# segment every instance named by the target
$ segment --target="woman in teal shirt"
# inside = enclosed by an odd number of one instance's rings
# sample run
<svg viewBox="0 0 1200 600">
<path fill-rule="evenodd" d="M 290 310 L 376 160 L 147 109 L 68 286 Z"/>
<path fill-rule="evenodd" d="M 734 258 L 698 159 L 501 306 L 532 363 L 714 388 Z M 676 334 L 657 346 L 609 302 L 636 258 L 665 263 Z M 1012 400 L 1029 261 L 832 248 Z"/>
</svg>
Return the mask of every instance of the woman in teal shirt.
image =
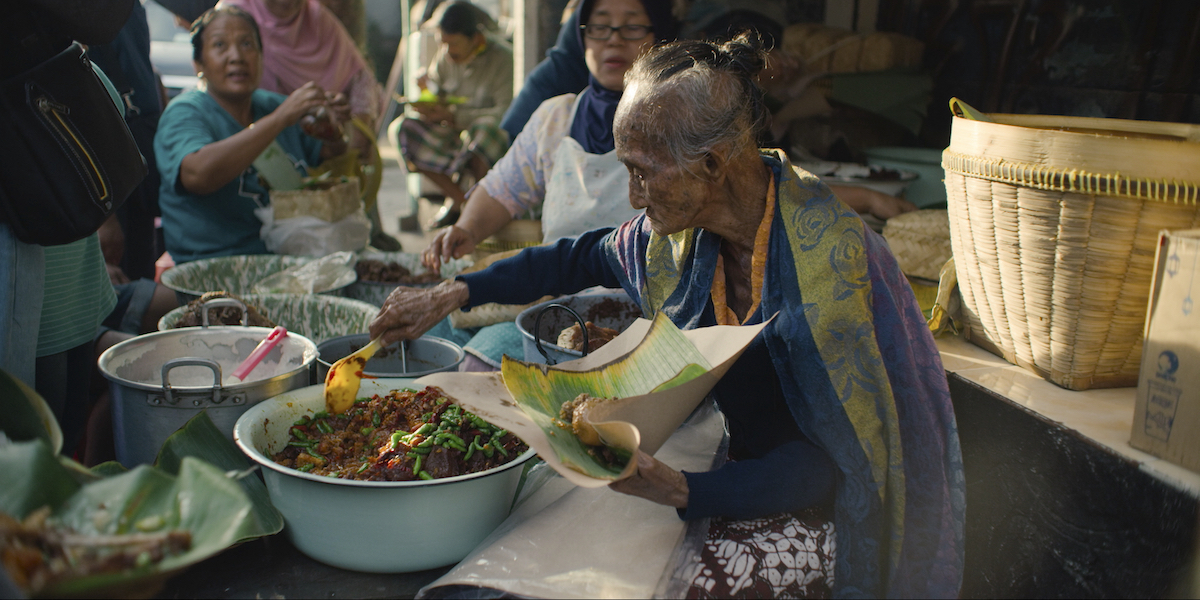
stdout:
<svg viewBox="0 0 1200 600">
<path fill-rule="evenodd" d="M 255 209 L 269 205 L 269 190 L 263 185 L 252 163 L 275 140 L 301 174 L 325 158 L 342 154 L 347 146 L 336 128 L 325 128 L 324 140 L 312 136 L 323 134 L 320 127 L 301 127 L 297 122 L 325 106 L 331 114 L 349 117 L 345 96 L 328 93 L 311 81 L 287 96 L 258 89 L 262 71 L 262 43 L 256 22 L 248 13 L 235 7 L 217 7 L 205 13 L 192 28 L 193 62 L 203 88 L 182 93 L 163 111 L 155 141 L 155 153 L 161 177 L 160 202 L 166 248 L 176 263 L 220 256 L 267 253 Z"/>
</svg>

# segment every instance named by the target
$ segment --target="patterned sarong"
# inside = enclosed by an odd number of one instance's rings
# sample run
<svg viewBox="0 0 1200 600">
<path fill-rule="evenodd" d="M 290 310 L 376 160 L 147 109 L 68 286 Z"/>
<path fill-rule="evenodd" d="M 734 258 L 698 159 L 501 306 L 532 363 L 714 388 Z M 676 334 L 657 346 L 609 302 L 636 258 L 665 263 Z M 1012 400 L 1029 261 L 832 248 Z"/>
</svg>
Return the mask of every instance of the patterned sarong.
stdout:
<svg viewBox="0 0 1200 600">
<path fill-rule="evenodd" d="M 486 118 L 477 119 L 463 130 L 414 118 L 403 118 L 400 124 L 397 138 L 401 154 L 410 168 L 452 175 L 462 172 L 469 164 L 473 156 L 480 156 L 489 168 L 507 151 L 509 144 L 507 133 L 497 126 L 494 119 Z"/>
<path fill-rule="evenodd" d="M 833 522 L 815 510 L 792 513 L 783 513 L 755 519 L 735 520 L 715 518 L 711 521 L 708 537 L 700 553 L 700 559 L 686 597 L 690 599 L 731 598 L 829 598 L 832 594 L 836 556 L 836 542 Z"/>
</svg>

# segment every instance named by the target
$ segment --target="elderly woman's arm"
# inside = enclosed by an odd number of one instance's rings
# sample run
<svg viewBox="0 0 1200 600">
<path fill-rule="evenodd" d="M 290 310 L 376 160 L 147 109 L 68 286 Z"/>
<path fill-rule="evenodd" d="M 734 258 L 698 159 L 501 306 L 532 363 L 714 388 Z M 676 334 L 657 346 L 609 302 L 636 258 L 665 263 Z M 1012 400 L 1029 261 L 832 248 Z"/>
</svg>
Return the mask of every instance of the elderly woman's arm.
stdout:
<svg viewBox="0 0 1200 600">
<path fill-rule="evenodd" d="M 548 294 L 573 293 L 593 286 L 620 287 L 620 281 L 609 264 L 603 250 L 606 237 L 612 230 L 608 228 L 587 232 L 576 238 L 564 238 L 551 245 L 529 248 L 510 258 L 498 261 L 483 271 L 458 276 L 454 281 L 445 282 L 433 288 L 398 288 L 392 292 L 370 327 L 371 338 L 382 337 L 388 343 L 403 339 L 415 339 L 455 309 L 467 309 L 487 303 L 524 304 Z"/>
<path fill-rule="evenodd" d="M 207 195 L 215 192 L 238 176 L 288 127 L 294 124 L 310 110 L 326 102 L 325 91 L 311 82 L 294 91 L 278 108 L 241 131 L 227 138 L 210 143 L 183 158 L 180 164 L 179 181 L 187 192 L 198 195 Z"/>
</svg>

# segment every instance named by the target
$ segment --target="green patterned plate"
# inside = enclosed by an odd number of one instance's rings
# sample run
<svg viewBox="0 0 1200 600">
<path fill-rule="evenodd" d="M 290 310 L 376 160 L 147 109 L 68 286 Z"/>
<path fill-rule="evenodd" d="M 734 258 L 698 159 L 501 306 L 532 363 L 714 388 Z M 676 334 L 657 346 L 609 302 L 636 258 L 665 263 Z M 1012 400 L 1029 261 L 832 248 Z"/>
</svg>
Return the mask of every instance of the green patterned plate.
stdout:
<svg viewBox="0 0 1200 600">
<path fill-rule="evenodd" d="M 343 295 L 377 305 L 382 306 L 388 296 L 400 284 L 358 280 L 345 288 Z M 428 271 L 421 263 L 421 257 L 420 253 L 396 252 L 366 252 L 359 255 L 359 260 L 368 259 L 379 260 L 385 262 L 395 262 L 404 267 L 414 274 L 422 274 Z M 443 265 L 441 271 L 441 277 L 446 278 L 451 278 L 473 264 L 472 260 L 465 257 L 460 259 L 453 259 Z M 431 287 L 431 283 L 413 286 L 414 287 Z"/>
<path fill-rule="evenodd" d="M 326 340 L 346 335 L 367 332 L 370 323 L 380 309 L 376 306 L 357 300 L 320 294 L 247 294 L 238 296 L 261 308 L 263 315 L 290 331 L 306 337 L 318 344 Z M 159 320 L 158 329 L 164 331 L 175 328 L 186 310 L 186 306 L 171 310 Z"/>
<path fill-rule="evenodd" d="M 241 255 L 198 260 L 173 267 L 162 274 L 161 283 L 168 288 L 175 291 L 180 304 L 184 305 L 209 291 L 224 291 L 242 296 L 251 292 L 254 285 L 269 276 L 288 268 L 308 263 L 314 258 L 266 254 L 262 255 Z M 342 290 L 352 282 L 348 281 L 332 289 L 319 291 L 325 294 L 343 295 Z"/>
</svg>

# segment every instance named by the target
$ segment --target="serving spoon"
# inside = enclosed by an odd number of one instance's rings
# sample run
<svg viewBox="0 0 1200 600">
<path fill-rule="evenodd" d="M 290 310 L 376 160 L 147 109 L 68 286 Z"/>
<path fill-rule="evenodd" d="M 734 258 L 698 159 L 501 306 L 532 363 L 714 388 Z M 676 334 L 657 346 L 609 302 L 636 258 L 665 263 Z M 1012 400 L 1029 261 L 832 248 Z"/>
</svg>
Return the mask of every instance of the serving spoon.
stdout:
<svg viewBox="0 0 1200 600">
<path fill-rule="evenodd" d="M 353 405 L 360 386 L 365 364 L 381 347 L 380 339 L 376 338 L 371 340 L 367 345 L 332 364 L 326 376 L 324 394 L 326 411 L 331 414 L 341 414 Z"/>
</svg>

